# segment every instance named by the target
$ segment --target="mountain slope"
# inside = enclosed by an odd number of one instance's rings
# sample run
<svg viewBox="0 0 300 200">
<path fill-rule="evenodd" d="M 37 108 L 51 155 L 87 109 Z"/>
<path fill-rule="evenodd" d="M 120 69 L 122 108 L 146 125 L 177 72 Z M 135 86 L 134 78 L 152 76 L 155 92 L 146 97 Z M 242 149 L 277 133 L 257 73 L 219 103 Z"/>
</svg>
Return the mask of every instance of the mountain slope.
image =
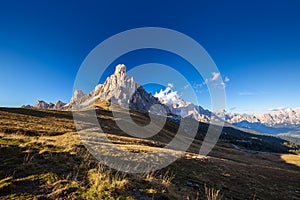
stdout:
<svg viewBox="0 0 300 200">
<path fill-rule="evenodd" d="M 287 154 L 279 154 L 243 151 L 234 149 L 231 144 L 220 140 L 208 156 L 202 157 L 198 155 L 201 140 L 195 140 L 188 151 L 180 158 L 170 165 L 152 173 L 140 174 L 125 174 L 98 163 L 85 148 L 74 126 L 72 112 L 65 111 L 17 108 L 0 108 L 0 156 L 1 160 L 0 165 L 0 199 L 135 199 L 205 199 L 205 188 L 218 188 L 225 199 L 253 199 L 254 195 L 258 199 L 299 199 L 300 164 L 299 155 Z M 166 125 L 158 136 L 146 139 L 130 137 L 119 129 L 111 112 L 103 109 L 96 109 L 97 115 L 102 126 L 105 134 L 116 146 L 130 152 L 143 153 L 158 151 L 176 134 L 176 123 L 168 120 Z M 147 121 L 147 114 L 133 110 L 135 121 Z M 224 135 L 230 133 L 243 136 L 243 132 L 229 128 L 224 128 Z M 103 146 L 107 145 L 104 140 L 94 140 L 96 146 Z M 203 133 L 207 124 L 200 124 L 199 133 Z M 110 154 L 118 160 L 120 155 Z"/>
</svg>

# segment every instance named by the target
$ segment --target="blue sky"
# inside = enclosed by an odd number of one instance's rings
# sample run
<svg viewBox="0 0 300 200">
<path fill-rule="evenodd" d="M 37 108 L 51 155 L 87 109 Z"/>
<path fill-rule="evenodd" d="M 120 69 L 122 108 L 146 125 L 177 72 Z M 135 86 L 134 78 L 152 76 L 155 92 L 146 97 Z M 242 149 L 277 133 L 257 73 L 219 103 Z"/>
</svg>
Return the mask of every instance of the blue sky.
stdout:
<svg viewBox="0 0 300 200">
<path fill-rule="evenodd" d="M 54 102 L 59 99 L 67 102 L 72 94 L 74 78 L 83 60 L 94 47 L 104 40 L 113 35 L 129 29 L 148 26 L 163 27 L 179 31 L 193 38 L 205 48 L 217 65 L 223 78 L 227 77 L 231 80 L 226 83 L 227 105 L 227 110 L 250 113 L 267 111 L 272 108 L 283 107 L 300 107 L 300 94 L 299 90 L 300 80 L 300 1 L 164 1 L 82 1 L 78 3 L 74 1 L 12 1 L 0 2 L 0 106 L 19 106 L 25 104 L 33 104 L 36 100 L 41 99 Z M 153 61 L 171 65 L 184 74 L 192 73 L 189 66 L 183 61 L 165 52 L 146 51 L 122 57 L 113 64 L 120 62 L 125 63 L 129 68 L 136 64 Z M 210 108 L 209 97 L 205 87 L 199 88 L 198 96 L 203 107 Z M 191 78 L 194 85 L 204 82 L 199 78 Z M 107 75 L 113 71 L 113 65 L 107 69 Z M 181 93 L 182 87 L 173 87 Z"/>
</svg>

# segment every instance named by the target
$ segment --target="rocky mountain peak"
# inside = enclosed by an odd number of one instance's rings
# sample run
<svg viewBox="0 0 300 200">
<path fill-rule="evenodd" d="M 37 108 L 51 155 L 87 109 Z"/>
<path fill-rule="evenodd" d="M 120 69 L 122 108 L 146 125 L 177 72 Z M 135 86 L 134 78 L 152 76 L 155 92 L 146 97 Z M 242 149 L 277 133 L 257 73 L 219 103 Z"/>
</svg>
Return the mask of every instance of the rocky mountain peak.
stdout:
<svg viewBox="0 0 300 200">
<path fill-rule="evenodd" d="M 113 74 L 118 75 L 126 75 L 126 66 L 123 64 L 119 64 L 116 66 L 115 73 Z"/>
<path fill-rule="evenodd" d="M 45 109 L 49 109 L 50 105 L 44 101 L 40 100 L 38 100 L 33 107 L 36 108 Z M 52 106 L 52 103 L 51 104 Z"/>
<path fill-rule="evenodd" d="M 55 104 L 54 109 L 60 109 L 67 104 L 65 103 L 60 100 L 58 100 Z"/>
<path fill-rule="evenodd" d="M 158 99 L 153 96 L 145 91 L 143 87 L 135 82 L 134 78 L 127 75 L 126 72 L 126 67 L 123 63 L 116 66 L 114 74 L 108 77 L 104 83 L 96 86 L 94 90 L 89 93 L 84 95 L 81 91 L 75 91 L 74 95 L 71 100 L 67 105 L 68 109 L 78 109 L 90 106 L 95 102 L 100 102 L 105 101 L 110 102 L 114 104 L 126 107 L 144 112 L 149 112 L 152 105 L 159 104 L 165 107 L 168 112 L 168 108 L 160 103 Z M 156 112 L 159 113 L 159 111 Z"/>
<path fill-rule="evenodd" d="M 126 67 L 124 64 L 120 64 L 116 66 L 114 74 L 107 78 L 105 82 L 102 84 L 97 85 L 92 93 L 94 96 L 100 100 L 111 101 L 119 101 L 117 102 L 112 102 L 124 106 L 128 106 L 130 102 L 129 103 L 131 95 L 132 96 L 139 86 L 134 80 L 133 77 L 130 77 L 126 75 Z"/>
<path fill-rule="evenodd" d="M 72 97 L 70 101 L 73 102 L 77 101 L 79 99 L 83 96 L 84 96 L 84 94 L 82 90 L 75 90 Z"/>
</svg>

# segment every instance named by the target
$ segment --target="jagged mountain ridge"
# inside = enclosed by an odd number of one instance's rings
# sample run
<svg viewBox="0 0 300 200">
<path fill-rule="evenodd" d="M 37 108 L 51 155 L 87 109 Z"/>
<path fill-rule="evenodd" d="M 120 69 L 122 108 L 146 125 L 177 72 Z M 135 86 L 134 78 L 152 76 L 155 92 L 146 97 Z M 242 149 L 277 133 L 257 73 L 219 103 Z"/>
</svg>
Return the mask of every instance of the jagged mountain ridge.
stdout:
<svg viewBox="0 0 300 200">
<path fill-rule="evenodd" d="M 146 92 L 143 87 L 135 82 L 134 78 L 127 75 L 126 72 L 126 67 L 123 63 L 116 66 L 115 73 L 108 77 L 104 83 L 96 86 L 95 89 L 88 94 L 84 94 L 82 91 L 78 90 L 75 91 L 73 96 L 68 104 L 63 107 L 63 109 L 69 109 L 69 110 L 86 108 L 91 105 L 97 106 L 96 102 L 102 102 L 104 101 L 125 107 L 129 107 L 129 108 L 144 112 L 149 112 L 150 108 L 153 113 L 159 114 L 161 111 L 152 106 L 156 104 L 162 105 L 169 114 L 170 112 L 168 107 L 163 104 L 155 97 L 150 93 Z"/>
<path fill-rule="evenodd" d="M 154 96 L 153 95 L 145 91 L 143 87 L 135 82 L 133 77 L 128 76 L 126 73 L 126 67 L 123 63 L 116 66 L 115 73 L 108 77 L 104 83 L 96 86 L 94 90 L 87 94 L 85 94 L 80 90 L 76 90 L 67 105 L 59 100 L 56 104 L 39 101 L 32 107 L 46 109 L 52 109 L 73 110 L 87 108 L 90 106 L 97 106 L 97 102 L 102 102 L 104 101 L 148 113 L 152 105 L 157 104 L 162 105 L 167 112 L 174 115 L 182 117 L 186 117 L 190 116 L 199 121 L 208 123 L 212 117 L 224 116 L 226 122 L 237 127 L 255 130 L 259 132 L 275 134 L 288 132 L 296 130 L 295 127 L 291 128 L 290 125 L 300 125 L 300 108 L 292 109 L 280 109 L 276 111 L 262 114 L 256 114 L 252 115 L 248 114 L 229 113 L 224 110 L 214 113 L 190 102 L 186 102 L 177 95 L 173 95 L 172 98 L 165 98 L 172 92 L 171 88 L 166 88 L 166 90 L 160 92 L 159 96 L 157 92 Z M 160 114 L 160 110 L 151 111 Z"/>
<path fill-rule="evenodd" d="M 208 110 L 204 109 L 200 106 L 197 106 L 190 102 L 186 102 L 180 98 L 177 94 L 177 92 L 172 90 L 172 83 L 165 90 L 161 90 L 154 95 L 159 99 L 161 103 L 167 105 L 172 113 L 184 117 L 191 115 L 195 119 L 202 122 L 209 122 L 212 117 L 217 118 L 223 115 L 226 122 L 240 128 L 251 129 L 263 133 L 273 134 L 277 134 L 291 132 L 300 131 L 299 126 L 294 126 L 300 124 L 300 108 L 292 109 L 280 109 L 272 112 L 260 114 L 249 114 L 229 113 L 225 110 L 221 110 L 214 113 Z"/>
<path fill-rule="evenodd" d="M 219 112 L 223 112 L 227 121 L 232 124 L 234 123 L 238 123 L 243 121 L 247 121 L 251 123 L 255 123 L 258 122 L 264 124 L 268 126 L 273 126 L 281 124 L 281 125 L 288 124 L 294 124 L 292 125 L 300 124 L 300 108 L 290 109 L 292 108 L 281 108 L 283 109 L 278 109 L 274 111 L 260 114 L 245 114 L 233 113 L 229 113 L 225 111 L 221 111 Z"/>
<path fill-rule="evenodd" d="M 166 105 L 169 109 L 172 114 L 179 116 L 183 118 L 189 116 L 191 116 L 198 121 L 205 122 L 209 122 L 212 115 L 212 113 L 208 110 L 206 110 L 200 106 L 198 106 L 190 102 L 187 102 L 180 98 L 176 91 L 172 91 L 172 84 L 171 84 L 164 90 L 160 90 L 160 92 L 157 92 L 153 95 L 158 98 L 161 103 Z"/>
<path fill-rule="evenodd" d="M 51 102 L 48 103 L 42 100 L 38 100 L 33 106 L 29 105 L 23 105 L 22 108 L 30 108 L 47 109 L 53 109 L 58 110 L 63 108 L 63 107 L 67 104 L 59 100 L 55 103 L 55 104 Z"/>
<path fill-rule="evenodd" d="M 220 118 L 217 116 L 224 116 L 224 118 L 227 123 L 239 128 L 248 129 L 263 133 L 270 134 L 279 134 L 292 132 L 293 133 L 300 133 L 300 108 L 292 109 L 280 109 L 272 112 L 260 114 L 249 114 L 229 113 L 225 110 L 221 110 L 216 112 L 212 112 L 208 110 L 203 109 L 201 106 L 197 106 L 192 103 L 183 101 L 178 95 L 176 91 L 172 91 L 172 89 L 169 85 L 166 89 L 156 93 L 154 96 L 158 97 L 161 103 L 166 104 L 169 108 L 171 112 L 182 117 L 191 116 L 195 119 L 202 122 L 209 122 L 213 118 Z"/>
<path fill-rule="evenodd" d="M 295 133 L 300 133 L 300 108 L 290 109 L 292 108 L 284 108 L 280 109 L 266 113 L 258 114 L 248 114 L 228 113 L 225 111 L 221 111 L 224 115 L 227 122 L 237 127 L 242 128 L 254 130 L 263 133 L 272 134 Z"/>
</svg>

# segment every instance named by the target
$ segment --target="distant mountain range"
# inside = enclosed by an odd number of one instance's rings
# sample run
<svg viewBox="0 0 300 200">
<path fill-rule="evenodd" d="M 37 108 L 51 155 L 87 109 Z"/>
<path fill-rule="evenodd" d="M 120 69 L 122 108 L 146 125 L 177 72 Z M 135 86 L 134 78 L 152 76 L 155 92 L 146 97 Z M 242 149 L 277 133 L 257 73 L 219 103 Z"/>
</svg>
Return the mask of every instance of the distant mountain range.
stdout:
<svg viewBox="0 0 300 200">
<path fill-rule="evenodd" d="M 63 108 L 66 104 L 66 103 L 61 102 L 63 101 L 58 100 L 55 104 L 51 102 L 48 103 L 42 100 L 38 100 L 34 105 L 35 106 L 28 105 L 24 105 L 21 107 L 26 108 L 32 108 L 47 109 L 54 109 L 58 110 Z"/>
<path fill-rule="evenodd" d="M 58 100 L 55 104 L 42 101 L 38 101 L 34 106 L 22 106 L 27 108 L 31 107 L 43 109 L 57 109 L 64 110 L 85 109 L 95 107 L 100 107 L 109 106 L 113 104 L 131 108 L 132 109 L 144 112 L 151 112 L 157 114 L 163 113 L 160 109 L 163 107 L 168 114 L 184 118 L 185 117 L 191 116 L 198 121 L 207 123 L 214 117 L 220 116 L 221 113 L 225 118 L 226 122 L 236 127 L 253 130 L 258 132 L 270 134 L 278 134 L 298 136 L 300 132 L 300 108 L 290 109 L 291 108 L 281 109 L 267 113 L 261 114 L 249 114 L 229 113 L 224 110 L 220 111 L 214 113 L 190 102 L 186 102 L 177 95 L 169 86 L 165 89 L 153 95 L 145 91 L 143 87 L 135 82 L 133 77 L 128 76 L 126 73 L 126 65 L 120 64 L 116 66 L 114 74 L 107 78 L 105 82 L 96 86 L 94 90 L 87 94 L 85 94 L 80 90 L 76 90 L 68 104 Z M 155 104 L 162 106 L 160 108 L 156 106 L 154 110 L 151 106 Z"/>
<path fill-rule="evenodd" d="M 291 109 L 290 107 L 285 109 L 278 109 L 267 113 L 259 114 L 247 114 L 229 113 L 225 111 L 221 111 L 224 115 L 227 122 L 237 127 L 254 130 L 263 133 L 272 134 L 295 133 L 300 133 L 300 108 Z"/>
</svg>

